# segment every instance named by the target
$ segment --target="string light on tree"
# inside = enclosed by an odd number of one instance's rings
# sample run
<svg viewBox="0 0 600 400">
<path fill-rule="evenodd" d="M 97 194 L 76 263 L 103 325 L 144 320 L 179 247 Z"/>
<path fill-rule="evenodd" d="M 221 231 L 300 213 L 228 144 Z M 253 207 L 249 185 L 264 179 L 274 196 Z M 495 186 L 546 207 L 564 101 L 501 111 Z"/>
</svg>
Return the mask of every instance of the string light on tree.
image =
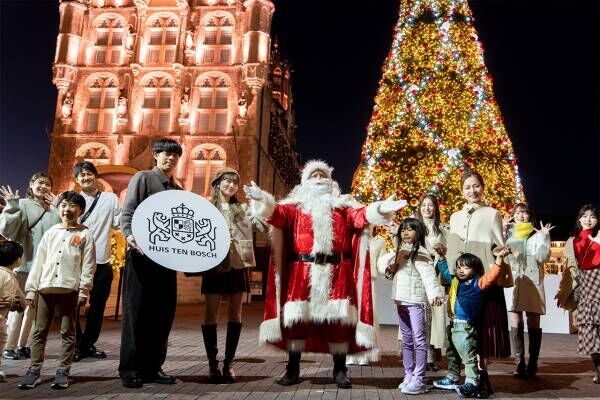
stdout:
<svg viewBox="0 0 600 400">
<path fill-rule="evenodd" d="M 353 180 L 353 193 L 359 201 L 368 202 L 382 199 L 394 193 L 408 200 L 411 206 L 403 210 L 403 214 L 410 214 L 424 193 L 434 193 L 439 196 L 442 213 L 448 215 L 458 209 L 463 202 L 460 190 L 460 177 L 465 171 L 476 170 L 483 175 L 487 185 L 486 198 L 489 204 L 500 209 L 508 210 L 514 201 L 523 201 L 523 192 L 516 159 L 493 94 L 492 81 L 484 62 L 483 49 L 474 26 L 472 14 L 466 0 L 401 0 L 399 17 L 391 50 L 385 62 L 359 166 Z"/>
</svg>

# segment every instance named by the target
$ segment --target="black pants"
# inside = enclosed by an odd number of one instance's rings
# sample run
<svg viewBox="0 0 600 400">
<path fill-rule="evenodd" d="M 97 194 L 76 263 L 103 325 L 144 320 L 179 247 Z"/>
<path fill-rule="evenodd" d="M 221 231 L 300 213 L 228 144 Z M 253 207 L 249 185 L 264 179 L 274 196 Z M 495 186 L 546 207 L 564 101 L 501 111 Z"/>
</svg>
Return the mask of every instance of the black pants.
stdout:
<svg viewBox="0 0 600 400">
<path fill-rule="evenodd" d="M 96 270 L 93 280 L 93 284 L 89 299 L 89 307 L 86 319 L 85 329 L 83 333 L 79 324 L 79 319 L 77 319 L 77 342 L 80 349 L 86 350 L 95 344 L 99 337 L 101 330 L 106 304 L 111 290 L 111 286 L 113 279 L 113 274 L 112 267 L 110 263 L 98 264 Z"/>
<path fill-rule="evenodd" d="M 123 291 L 123 312 L 119 371 L 122 376 L 134 373 L 140 373 L 146 375 L 152 375 L 160 369 L 166 358 L 169 334 L 174 320 L 177 298 L 177 289 L 176 272 L 163 267 L 133 250 L 128 250 L 124 272 Z"/>
</svg>

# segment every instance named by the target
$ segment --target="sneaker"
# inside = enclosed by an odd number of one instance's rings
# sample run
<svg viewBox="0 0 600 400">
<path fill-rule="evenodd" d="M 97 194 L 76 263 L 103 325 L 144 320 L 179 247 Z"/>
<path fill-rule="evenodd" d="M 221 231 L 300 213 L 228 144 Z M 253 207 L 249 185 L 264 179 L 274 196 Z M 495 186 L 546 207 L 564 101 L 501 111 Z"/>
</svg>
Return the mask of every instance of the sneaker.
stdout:
<svg viewBox="0 0 600 400">
<path fill-rule="evenodd" d="M 6 359 L 13 360 L 17 360 L 19 359 L 19 355 L 13 350 L 5 350 L 3 353 L 3 358 Z"/>
<path fill-rule="evenodd" d="M 17 352 L 19 359 L 30 359 L 31 357 L 31 351 L 29 347 L 19 347 L 17 351 Z"/>
<path fill-rule="evenodd" d="M 443 379 L 433 381 L 433 386 L 440 389 L 449 390 L 454 390 L 459 386 L 458 383 L 460 382 L 452 380 L 448 377 L 444 377 Z"/>
<path fill-rule="evenodd" d="M 402 389 L 407 386 L 410 382 L 412 378 L 412 376 L 408 375 L 406 375 L 401 383 L 399 384 L 398 389 Z"/>
<path fill-rule="evenodd" d="M 4 372 L 5 371 L 0 371 L 0 382 L 6 382 L 6 376 Z"/>
<path fill-rule="evenodd" d="M 428 391 L 427 385 L 421 382 L 417 382 L 416 380 L 412 379 L 408 384 L 401 389 L 401 393 L 412 395 L 416 395 L 421 394 L 429 392 Z"/>
<path fill-rule="evenodd" d="M 51 383 L 51 388 L 56 390 L 65 389 L 68 387 L 69 383 L 69 376 L 68 372 L 64 369 L 58 369 L 56 372 L 54 380 L 52 384 Z"/>
<path fill-rule="evenodd" d="M 469 398 L 476 397 L 479 391 L 477 386 L 476 386 L 472 383 L 468 382 L 464 384 L 456 387 L 455 390 L 459 395 L 462 398 Z"/>
<path fill-rule="evenodd" d="M 27 390 L 35 388 L 35 387 L 41 383 L 41 379 L 40 375 L 38 371 L 35 371 L 30 368 L 27 371 L 21 382 L 21 384 L 19 384 L 18 388 L 22 390 Z"/>
</svg>

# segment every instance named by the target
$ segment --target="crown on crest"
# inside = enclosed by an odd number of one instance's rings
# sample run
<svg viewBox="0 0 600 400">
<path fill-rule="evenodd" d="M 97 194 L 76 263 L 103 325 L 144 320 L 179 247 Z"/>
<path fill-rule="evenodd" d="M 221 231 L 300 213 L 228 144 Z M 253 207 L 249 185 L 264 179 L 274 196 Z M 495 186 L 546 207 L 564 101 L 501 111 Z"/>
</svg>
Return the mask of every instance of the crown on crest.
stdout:
<svg viewBox="0 0 600 400">
<path fill-rule="evenodd" d="M 188 218 L 192 219 L 194 215 L 194 211 L 188 208 L 182 203 L 181 205 L 177 207 L 171 208 L 171 212 L 173 217 L 179 217 Z"/>
</svg>

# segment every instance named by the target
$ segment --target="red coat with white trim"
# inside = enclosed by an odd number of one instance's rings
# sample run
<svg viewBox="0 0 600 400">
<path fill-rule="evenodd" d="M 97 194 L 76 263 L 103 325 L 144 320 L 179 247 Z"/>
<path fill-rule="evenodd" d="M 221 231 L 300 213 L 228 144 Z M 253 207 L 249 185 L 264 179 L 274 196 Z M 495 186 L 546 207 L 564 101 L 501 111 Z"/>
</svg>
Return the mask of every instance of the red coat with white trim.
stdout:
<svg viewBox="0 0 600 400">
<path fill-rule="evenodd" d="M 342 197 L 328 215 L 316 215 L 306 212 L 297 204 L 274 204 L 267 222 L 271 225 L 272 251 L 267 284 L 264 318 L 260 328 L 260 342 L 272 344 L 282 349 L 286 348 L 285 328 L 293 328 L 297 323 L 321 324 L 325 322 L 337 323 L 351 327 L 352 335 L 347 338 L 350 354 L 370 351 L 377 347 L 374 328 L 371 276 L 368 253 L 369 227 L 377 213 L 375 207 L 358 207 L 355 201 Z M 299 261 L 297 254 L 309 253 L 341 254 L 341 262 L 334 264 L 321 264 Z M 306 340 L 304 352 L 329 352 L 327 342 L 319 337 L 311 337 Z"/>
</svg>

